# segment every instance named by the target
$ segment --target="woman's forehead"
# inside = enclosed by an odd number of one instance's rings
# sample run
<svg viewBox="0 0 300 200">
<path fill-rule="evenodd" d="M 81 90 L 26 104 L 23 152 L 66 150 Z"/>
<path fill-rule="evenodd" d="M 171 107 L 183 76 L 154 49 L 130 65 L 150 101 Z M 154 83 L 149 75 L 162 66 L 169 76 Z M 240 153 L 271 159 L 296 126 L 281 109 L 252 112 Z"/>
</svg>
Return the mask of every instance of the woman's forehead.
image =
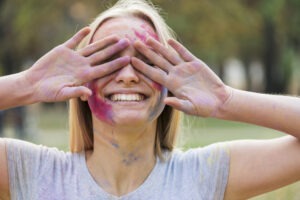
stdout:
<svg viewBox="0 0 300 200">
<path fill-rule="evenodd" d="M 94 35 L 93 40 L 97 40 L 101 39 L 110 35 L 117 35 L 121 37 L 122 38 L 127 38 L 132 41 L 138 39 L 145 41 L 148 36 L 152 37 L 158 40 L 158 37 L 151 24 L 147 21 L 141 18 L 135 17 L 120 17 L 116 18 L 113 18 L 106 21 L 98 28 Z"/>
</svg>

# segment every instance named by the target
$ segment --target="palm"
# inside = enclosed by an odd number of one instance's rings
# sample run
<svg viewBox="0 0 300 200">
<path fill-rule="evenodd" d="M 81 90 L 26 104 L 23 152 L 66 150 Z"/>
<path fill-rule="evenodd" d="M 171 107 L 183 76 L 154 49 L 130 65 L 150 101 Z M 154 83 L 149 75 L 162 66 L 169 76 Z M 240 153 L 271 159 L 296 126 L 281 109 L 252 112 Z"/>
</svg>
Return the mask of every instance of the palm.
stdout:
<svg viewBox="0 0 300 200">
<path fill-rule="evenodd" d="M 141 61 L 137 59 L 133 59 L 134 66 L 141 71 L 151 79 L 160 83 L 169 89 L 169 91 L 175 96 L 166 98 L 165 103 L 188 114 L 202 116 L 206 117 L 214 115 L 215 113 L 222 103 L 224 103 L 229 96 L 229 93 L 223 83 L 207 65 L 200 60 L 196 58 L 185 49 L 177 43 L 171 43 L 172 47 L 179 53 L 175 55 L 175 54 L 161 45 L 157 41 L 149 40 L 147 44 L 151 46 L 156 52 L 153 51 L 140 43 L 136 44 L 136 48 L 156 65 L 158 68 L 151 68 Z"/>
<path fill-rule="evenodd" d="M 130 61 L 129 57 L 122 57 L 104 64 L 104 61 L 120 51 L 126 48 L 129 44 L 127 40 L 121 40 L 116 36 L 110 36 L 87 46 L 77 51 L 73 50 L 88 33 L 87 28 L 80 31 L 67 42 L 55 48 L 36 62 L 33 67 L 27 70 L 25 74 L 25 78 L 28 83 L 33 86 L 36 97 L 38 101 L 50 102 L 57 101 L 63 101 L 71 98 L 91 96 L 91 91 L 84 84 L 95 79 L 100 78 L 109 74 L 128 64 Z"/>
</svg>

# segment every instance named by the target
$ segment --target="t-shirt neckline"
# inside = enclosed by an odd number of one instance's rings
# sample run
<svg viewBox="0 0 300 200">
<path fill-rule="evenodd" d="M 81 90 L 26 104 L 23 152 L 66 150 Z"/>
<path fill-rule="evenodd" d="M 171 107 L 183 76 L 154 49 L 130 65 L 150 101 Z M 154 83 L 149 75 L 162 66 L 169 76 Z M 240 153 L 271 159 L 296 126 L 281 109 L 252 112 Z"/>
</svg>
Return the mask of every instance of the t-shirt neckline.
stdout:
<svg viewBox="0 0 300 200">
<path fill-rule="evenodd" d="M 99 185 L 97 183 L 94 179 L 90 173 L 88 168 L 86 162 L 85 152 L 81 152 L 83 153 L 80 153 L 80 164 L 83 171 L 85 177 L 87 177 L 88 181 L 93 189 L 96 193 L 97 197 L 98 195 L 104 198 L 108 198 L 118 200 L 125 199 L 129 199 L 137 195 L 142 194 L 145 198 L 145 194 L 149 193 L 146 191 L 151 191 L 155 185 L 155 182 L 156 178 L 154 177 L 159 177 L 160 167 L 159 163 L 161 162 L 158 156 L 157 156 L 155 165 L 148 176 L 146 178 L 144 182 L 138 187 L 134 190 L 124 195 L 120 196 L 116 196 L 111 194 L 106 191 Z"/>
</svg>

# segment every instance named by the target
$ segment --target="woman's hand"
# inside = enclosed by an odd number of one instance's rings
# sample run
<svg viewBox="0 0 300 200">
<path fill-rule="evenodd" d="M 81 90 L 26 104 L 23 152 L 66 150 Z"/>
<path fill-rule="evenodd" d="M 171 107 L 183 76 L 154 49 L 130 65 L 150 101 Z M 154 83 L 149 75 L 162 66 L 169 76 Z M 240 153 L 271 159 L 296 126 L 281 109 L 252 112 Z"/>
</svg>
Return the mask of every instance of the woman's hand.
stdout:
<svg viewBox="0 0 300 200">
<path fill-rule="evenodd" d="M 188 50 L 175 40 L 169 40 L 169 44 L 172 48 L 167 48 L 152 38 L 148 38 L 146 43 L 148 46 L 139 41 L 135 42 L 135 48 L 151 62 L 157 67 L 153 67 L 137 58 L 132 58 L 132 63 L 135 68 L 151 79 L 165 86 L 174 96 L 165 98 L 165 103 L 188 114 L 206 117 L 215 117 L 219 109 L 229 98 L 231 93 L 231 89 L 225 85 L 213 71 L 203 62 L 190 53 Z"/>
<path fill-rule="evenodd" d="M 76 47 L 90 31 L 89 27 L 81 30 L 65 43 L 53 49 L 39 60 L 29 69 L 23 72 L 25 82 L 33 88 L 34 98 L 37 102 L 49 102 L 62 101 L 77 97 L 88 98 L 92 93 L 84 84 L 94 79 L 102 77 L 112 73 L 122 67 L 127 65 L 130 61 L 130 57 L 123 57 L 104 63 L 104 62 L 115 54 L 126 48 L 129 44 L 126 39 L 120 39 L 116 36 L 112 36 L 108 37 L 89 45 L 84 48 L 77 51 L 73 49 L 77 48 Z"/>
</svg>

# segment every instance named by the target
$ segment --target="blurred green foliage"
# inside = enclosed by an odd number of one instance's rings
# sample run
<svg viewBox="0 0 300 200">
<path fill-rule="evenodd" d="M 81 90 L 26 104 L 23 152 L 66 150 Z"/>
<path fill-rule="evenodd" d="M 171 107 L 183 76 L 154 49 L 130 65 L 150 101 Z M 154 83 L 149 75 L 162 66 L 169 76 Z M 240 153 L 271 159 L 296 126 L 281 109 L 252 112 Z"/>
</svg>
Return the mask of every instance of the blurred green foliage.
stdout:
<svg viewBox="0 0 300 200">
<path fill-rule="evenodd" d="M 299 60 L 300 46 L 300 0 L 229 0 L 225 1 L 217 0 L 153 0 L 154 4 L 163 9 L 162 14 L 168 23 L 176 32 L 179 40 L 197 56 L 206 62 L 222 77 L 222 68 L 226 59 L 236 57 L 243 61 L 246 67 L 253 60 L 258 60 L 262 62 L 266 72 L 266 81 L 270 88 L 266 87 L 268 92 L 282 92 L 286 89 L 291 74 L 297 71 L 292 66 L 294 60 Z M 73 0 L 53 0 L 49 1 L 39 0 L 0 0 L 0 75 L 13 73 L 21 70 L 22 66 L 28 67 L 36 60 L 52 48 L 65 41 L 78 30 L 89 23 L 104 9 L 113 4 L 117 0 L 91 0 L 87 1 Z M 192 147 L 207 144 L 221 139 L 219 133 L 228 133 L 233 140 L 239 134 L 242 124 L 227 124 L 220 126 L 219 122 L 208 121 L 199 122 L 191 127 L 196 128 L 200 122 L 201 135 L 191 131 L 191 137 L 187 136 L 186 147 Z M 277 193 L 272 193 L 268 196 L 256 199 L 294 199 Z M 293 189 L 291 193 L 297 198 L 299 189 Z M 52 127 L 47 118 L 43 126 Z M 245 129 L 252 133 L 257 130 L 253 127 Z M 57 139 L 50 130 L 53 141 L 57 143 Z M 61 127 L 66 127 L 66 123 L 62 120 Z M 267 129 L 263 129 L 265 134 L 269 134 Z M 223 135 L 224 139 L 228 140 L 228 135 Z M 263 135 L 260 131 L 259 138 Z M 213 129 L 216 125 L 219 129 Z M 210 138 L 204 132 L 209 133 Z M 295 186 L 299 188 L 299 184 Z"/>
</svg>

